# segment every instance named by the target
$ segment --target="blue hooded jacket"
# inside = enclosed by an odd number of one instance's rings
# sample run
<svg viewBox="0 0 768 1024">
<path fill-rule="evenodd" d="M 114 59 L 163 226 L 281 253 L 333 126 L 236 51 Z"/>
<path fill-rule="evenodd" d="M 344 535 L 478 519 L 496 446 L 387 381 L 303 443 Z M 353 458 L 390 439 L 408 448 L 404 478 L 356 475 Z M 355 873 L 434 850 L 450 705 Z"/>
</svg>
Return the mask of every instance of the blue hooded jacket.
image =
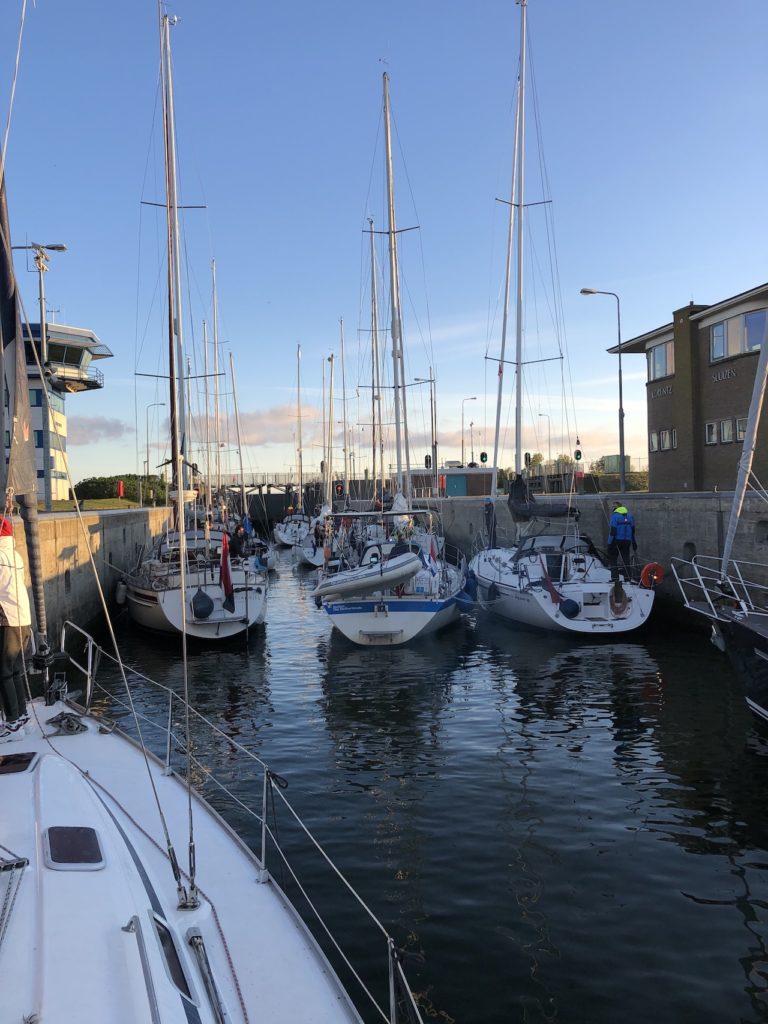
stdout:
<svg viewBox="0 0 768 1024">
<path fill-rule="evenodd" d="M 630 541 L 635 541 L 635 528 L 634 519 L 632 515 L 625 506 L 621 505 L 614 510 L 610 520 L 608 542 L 609 545 L 615 542 Z"/>
</svg>

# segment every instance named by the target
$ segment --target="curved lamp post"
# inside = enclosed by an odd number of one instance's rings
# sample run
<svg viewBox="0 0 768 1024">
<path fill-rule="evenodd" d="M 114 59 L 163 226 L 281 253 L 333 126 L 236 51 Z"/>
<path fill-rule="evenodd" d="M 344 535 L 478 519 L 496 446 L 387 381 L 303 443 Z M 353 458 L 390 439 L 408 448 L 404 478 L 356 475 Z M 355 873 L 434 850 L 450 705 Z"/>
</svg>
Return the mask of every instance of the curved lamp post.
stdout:
<svg viewBox="0 0 768 1024">
<path fill-rule="evenodd" d="M 620 480 L 619 485 L 621 494 L 626 492 L 625 465 L 623 390 L 621 355 L 621 333 L 620 300 L 616 293 L 609 291 L 603 291 L 591 288 L 581 288 L 580 295 L 607 295 L 615 298 L 617 306 L 618 344 L 617 350 L 618 354 L 619 413 L 619 458 L 620 462 L 619 473 Z"/>
</svg>

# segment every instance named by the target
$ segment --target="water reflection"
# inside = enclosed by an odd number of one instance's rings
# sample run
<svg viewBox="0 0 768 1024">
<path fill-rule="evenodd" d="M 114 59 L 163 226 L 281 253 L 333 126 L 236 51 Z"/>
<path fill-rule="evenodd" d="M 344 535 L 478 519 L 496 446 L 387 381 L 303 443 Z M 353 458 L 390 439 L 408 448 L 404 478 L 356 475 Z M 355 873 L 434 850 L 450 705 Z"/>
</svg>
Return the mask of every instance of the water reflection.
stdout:
<svg viewBox="0 0 768 1024">
<path fill-rule="evenodd" d="M 245 650 L 194 653 L 189 684 L 201 710 L 290 780 L 289 798 L 351 880 L 404 945 L 425 953 L 425 964 L 408 972 L 438 1019 L 487 1024 L 560 1020 L 610 1024 L 624 1017 L 664 1024 L 696 1019 L 759 1021 L 766 1019 L 766 883 L 768 862 L 768 739 L 755 732 L 727 662 L 697 636 L 651 632 L 638 640 L 587 642 L 517 630 L 492 621 L 469 622 L 407 649 L 357 649 L 335 633 L 310 599 L 314 581 L 283 553 L 272 590 L 267 627 Z M 178 651 L 152 649 L 144 637 L 128 637 L 131 664 L 180 689 Z M 237 775 L 224 739 L 199 753 L 203 764 L 226 776 L 251 803 L 259 801 L 257 779 Z M 328 906 L 346 933 L 355 934 L 356 916 L 341 910 L 329 894 Z"/>
</svg>

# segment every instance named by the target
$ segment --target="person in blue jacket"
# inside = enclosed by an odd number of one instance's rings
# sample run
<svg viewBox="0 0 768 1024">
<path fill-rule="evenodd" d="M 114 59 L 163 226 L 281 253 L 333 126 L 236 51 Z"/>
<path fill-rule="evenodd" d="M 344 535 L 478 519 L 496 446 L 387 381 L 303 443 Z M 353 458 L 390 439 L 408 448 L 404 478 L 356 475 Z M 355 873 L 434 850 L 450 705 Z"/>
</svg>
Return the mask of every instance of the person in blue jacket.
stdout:
<svg viewBox="0 0 768 1024">
<path fill-rule="evenodd" d="M 631 551 L 637 551 L 634 518 L 625 506 L 619 503 L 615 505 L 609 524 L 608 551 L 612 580 L 617 581 L 619 576 L 618 563 L 620 557 L 624 568 L 625 579 L 631 579 Z"/>
</svg>

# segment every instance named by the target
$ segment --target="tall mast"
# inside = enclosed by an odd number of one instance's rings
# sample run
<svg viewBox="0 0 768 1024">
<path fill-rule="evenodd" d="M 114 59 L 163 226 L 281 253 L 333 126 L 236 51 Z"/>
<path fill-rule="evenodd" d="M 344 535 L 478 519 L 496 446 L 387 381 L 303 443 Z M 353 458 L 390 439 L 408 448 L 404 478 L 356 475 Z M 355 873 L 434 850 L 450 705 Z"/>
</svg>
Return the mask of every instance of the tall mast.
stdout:
<svg viewBox="0 0 768 1024">
<path fill-rule="evenodd" d="M 301 344 L 297 345 L 297 409 L 298 431 L 297 463 L 300 512 L 304 511 L 303 461 L 302 432 L 301 399 Z"/>
<path fill-rule="evenodd" d="M 757 441 L 757 434 L 768 378 L 768 328 L 764 333 L 757 365 L 742 450 L 728 525 L 725 538 L 721 563 L 721 573 L 723 577 L 727 575 L 737 529 L 747 488 Z"/>
<path fill-rule="evenodd" d="M 333 502 L 333 419 L 334 399 L 333 395 L 334 373 L 334 366 L 335 358 L 332 352 L 328 359 L 330 364 L 329 379 L 328 422 L 328 435 L 326 469 L 327 477 L 326 500 L 331 507 Z"/>
<path fill-rule="evenodd" d="M 186 490 L 187 474 L 184 458 L 186 447 L 186 413 L 183 374 L 183 324 L 181 294 L 181 279 L 175 133 L 175 124 L 170 39 L 170 19 L 168 15 L 162 15 L 162 80 L 166 181 L 166 201 L 168 244 L 169 359 L 169 393 L 171 421 L 173 472 L 175 484 L 180 496 Z M 178 515 L 182 519 L 183 501 L 179 500 Z"/>
<path fill-rule="evenodd" d="M 243 518 L 249 512 L 246 503 L 246 495 L 244 478 L 242 446 L 239 413 L 232 352 L 230 351 L 229 355 L 230 367 L 230 373 L 232 385 L 234 414 L 235 418 L 239 462 L 239 470 L 242 512 Z"/>
<path fill-rule="evenodd" d="M 377 445 L 381 445 L 381 389 L 378 344 L 378 306 L 376 272 L 376 257 L 374 233 L 373 227 L 374 223 L 373 219 L 369 217 L 371 260 L 371 322 L 372 344 L 372 475 L 374 504 L 377 496 Z M 383 445 L 382 447 L 381 471 L 383 492 Z M 377 431 L 377 417 L 379 430 Z"/>
<path fill-rule="evenodd" d="M 402 439 L 405 404 L 402 353 L 402 332 L 397 251 L 397 234 L 394 199 L 389 90 L 389 75 L 385 72 L 383 76 L 387 190 L 388 204 L 388 229 L 390 276 L 391 336 L 392 340 L 396 457 L 397 491 L 404 494 Z"/>
<path fill-rule="evenodd" d="M 500 428 L 503 394 L 503 382 L 507 337 L 512 260 L 516 218 L 518 229 L 518 276 L 520 307 L 522 303 L 522 253 L 520 242 L 522 235 L 522 190 L 519 197 L 517 207 L 515 200 L 518 184 L 519 170 L 522 166 L 524 64 L 527 0 L 521 0 L 521 59 L 517 87 L 517 95 L 512 180 L 510 193 L 508 239 L 503 311 L 501 347 L 498 372 L 498 382 L 491 497 L 495 500 L 497 490 Z M 520 473 L 520 431 L 516 417 L 516 472 Z M 521 381 L 520 365 L 517 369 L 517 383 Z M 521 413 L 521 401 L 517 399 L 517 414 Z M 518 329 L 521 333 L 521 318 L 518 314 Z"/>
<path fill-rule="evenodd" d="M 328 457 L 326 413 L 327 408 L 326 403 L 326 359 L 323 357 L 322 366 L 322 414 L 323 434 L 321 471 L 321 487 L 322 491 L 321 500 L 321 505 L 327 500 L 327 475 Z"/>
<path fill-rule="evenodd" d="M 219 408 L 219 361 L 218 338 L 218 309 L 216 279 L 216 271 L 215 258 L 212 262 L 213 341 L 214 353 L 214 408 L 216 453 L 215 462 L 216 484 L 217 501 L 220 501 L 221 489 L 221 454 Z"/>
<path fill-rule="evenodd" d="M 211 462 L 210 439 L 208 376 L 208 346 L 207 323 L 204 319 L 203 327 L 204 371 L 204 405 L 205 427 L 205 510 L 207 515 L 211 510 Z"/>
<path fill-rule="evenodd" d="M 347 428 L 346 407 L 345 359 L 343 318 L 340 318 L 340 334 L 341 356 L 342 382 L 342 428 L 343 426 L 344 483 L 345 503 L 349 496 L 349 458 Z"/>
<path fill-rule="evenodd" d="M 523 275 L 524 177 L 525 81 L 527 37 L 527 0 L 520 0 L 521 16 L 520 80 L 517 125 L 517 135 L 516 148 L 518 155 L 517 265 L 516 340 L 516 418 L 515 473 L 519 476 L 522 470 L 522 343 L 523 321 Z"/>
</svg>

